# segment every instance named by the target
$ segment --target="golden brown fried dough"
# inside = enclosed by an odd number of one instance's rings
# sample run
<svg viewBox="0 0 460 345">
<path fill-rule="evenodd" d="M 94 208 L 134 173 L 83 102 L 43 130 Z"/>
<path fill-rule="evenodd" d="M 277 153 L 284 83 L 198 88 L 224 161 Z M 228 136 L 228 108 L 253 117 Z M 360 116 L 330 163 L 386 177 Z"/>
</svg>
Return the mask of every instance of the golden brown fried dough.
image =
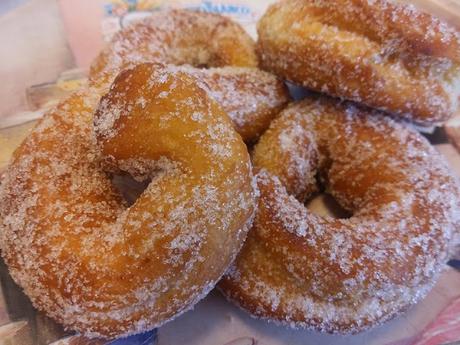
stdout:
<svg viewBox="0 0 460 345">
<path fill-rule="evenodd" d="M 220 284 L 226 296 L 254 315 L 297 327 L 313 328 L 322 331 L 342 333 L 352 333 L 364 330 L 390 319 L 424 297 L 434 284 L 460 234 L 460 187 L 441 155 L 417 132 L 379 113 L 372 113 L 350 104 L 323 98 L 305 100 L 291 105 L 276 118 L 254 149 L 253 163 L 260 171 L 258 178 L 260 197 L 254 225 L 242 250 Z M 353 215 L 345 220 L 315 215 L 305 208 L 303 202 L 322 187 Z"/>
<path fill-rule="evenodd" d="M 385 0 L 370 1 L 364 0 L 337 0 L 327 1 L 305 0 L 287 0 L 272 5 L 258 24 L 258 52 L 262 68 L 308 88 L 342 98 L 352 100 L 393 113 L 422 125 L 429 125 L 447 120 L 457 110 L 460 93 L 460 34 L 454 29 L 433 16 L 423 12 L 410 5 L 404 5 Z"/>
<path fill-rule="evenodd" d="M 245 145 L 233 128 L 230 119 L 217 103 L 209 97 L 194 78 L 185 72 L 158 69 L 137 74 L 134 79 L 130 70 L 121 74 L 98 105 L 98 97 L 94 90 L 81 91 L 71 96 L 45 115 L 21 146 L 15 152 L 0 186 L 0 242 L 3 256 L 15 281 L 20 285 L 36 307 L 68 328 L 90 336 L 113 337 L 129 335 L 157 327 L 188 309 L 209 292 L 239 251 L 251 223 L 255 204 L 255 194 L 249 156 Z M 101 167 L 108 164 L 130 173 L 137 179 L 152 178 L 150 184 L 133 205 L 128 207 Z"/>
<path fill-rule="evenodd" d="M 109 85 L 116 75 L 121 71 L 142 62 L 156 62 L 166 64 L 181 65 L 186 64 L 198 67 L 221 67 L 225 66 L 248 67 L 257 67 L 257 60 L 254 42 L 240 25 L 221 15 L 187 10 L 168 10 L 155 12 L 150 16 L 119 31 L 93 62 L 90 69 L 90 84 L 97 86 Z"/>
</svg>

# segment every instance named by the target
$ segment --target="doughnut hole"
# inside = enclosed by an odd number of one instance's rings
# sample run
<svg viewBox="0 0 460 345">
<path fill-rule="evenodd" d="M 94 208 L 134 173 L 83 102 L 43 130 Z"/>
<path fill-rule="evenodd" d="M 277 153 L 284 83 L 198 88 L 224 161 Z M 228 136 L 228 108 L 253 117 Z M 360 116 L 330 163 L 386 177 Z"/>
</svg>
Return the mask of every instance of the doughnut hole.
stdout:
<svg viewBox="0 0 460 345">
<path fill-rule="evenodd" d="M 111 180 L 113 185 L 117 190 L 123 198 L 128 206 L 132 206 L 139 197 L 145 190 L 150 183 L 152 179 L 148 179 L 143 181 L 138 181 L 128 174 L 126 173 L 118 172 L 115 174 L 113 174 Z"/>
<path fill-rule="evenodd" d="M 306 201 L 305 205 L 307 209 L 313 213 L 324 217 L 329 216 L 333 218 L 340 219 L 345 219 L 349 218 L 353 215 L 343 208 L 335 199 L 332 195 L 328 193 L 322 192 L 315 195 Z"/>
</svg>

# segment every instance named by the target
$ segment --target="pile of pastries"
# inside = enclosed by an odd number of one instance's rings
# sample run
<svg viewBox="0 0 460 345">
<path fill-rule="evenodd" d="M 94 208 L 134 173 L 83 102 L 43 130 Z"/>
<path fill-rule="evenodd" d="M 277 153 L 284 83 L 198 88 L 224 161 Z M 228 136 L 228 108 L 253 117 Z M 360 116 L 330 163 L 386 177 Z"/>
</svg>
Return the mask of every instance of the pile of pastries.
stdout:
<svg viewBox="0 0 460 345">
<path fill-rule="evenodd" d="M 159 11 L 119 32 L 92 63 L 87 85 L 49 111 L 15 152 L 0 184 L 0 247 L 11 274 L 36 307 L 68 328 L 91 337 L 113 338 L 138 333 L 157 327 L 189 309 L 217 285 L 227 298 L 255 316 L 292 326 L 349 334 L 366 330 L 399 314 L 428 294 L 460 236 L 460 185 L 439 153 L 410 124 L 433 125 L 450 118 L 457 109 L 460 92 L 460 34 L 455 29 L 414 7 L 385 0 L 284 0 L 271 6 L 259 22 L 257 43 L 237 24 L 220 15 L 182 10 Z M 314 214 L 304 204 L 320 191 L 330 194 L 350 216 L 342 219 Z M 111 179 L 124 173 L 149 185 L 133 203 L 129 205 Z M 309 89 L 304 99 L 292 102 L 285 80 Z"/>
</svg>

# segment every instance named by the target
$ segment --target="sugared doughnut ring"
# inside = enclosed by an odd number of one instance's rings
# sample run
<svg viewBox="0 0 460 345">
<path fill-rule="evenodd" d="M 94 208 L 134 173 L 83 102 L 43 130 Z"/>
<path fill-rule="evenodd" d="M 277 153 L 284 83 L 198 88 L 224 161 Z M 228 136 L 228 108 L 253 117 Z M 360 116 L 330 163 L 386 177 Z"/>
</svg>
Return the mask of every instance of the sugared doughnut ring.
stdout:
<svg viewBox="0 0 460 345">
<path fill-rule="evenodd" d="M 100 86 L 111 82 L 120 71 L 142 62 L 157 62 L 178 65 L 187 64 L 199 67 L 220 67 L 228 65 L 246 67 L 257 67 L 257 60 L 254 42 L 240 25 L 221 15 L 187 10 L 169 10 L 155 12 L 150 16 L 119 31 L 93 62 L 90 69 L 90 84 Z"/>
<path fill-rule="evenodd" d="M 114 82 L 109 93 L 102 98 L 94 118 L 97 146 L 93 141 L 93 112 L 98 99 L 92 90 L 74 94 L 45 116 L 15 153 L 0 187 L 0 234 L 2 254 L 14 279 L 24 290 L 36 307 L 67 327 L 90 336 L 115 337 L 144 331 L 160 325 L 188 309 L 210 291 L 233 259 L 245 239 L 255 205 L 255 195 L 250 160 L 246 147 L 225 113 L 187 73 L 159 70 L 156 74 L 147 73 L 132 80 L 129 73 L 124 73 Z M 107 161 L 139 177 L 149 177 L 153 180 L 132 206 L 128 207 L 101 168 L 100 155 Z"/>
<path fill-rule="evenodd" d="M 199 69 L 188 66 L 175 66 L 171 65 L 165 66 L 154 64 L 144 63 L 143 67 L 137 66 L 130 72 L 131 78 L 135 79 L 137 73 L 152 73 L 156 69 L 162 69 L 166 68 L 171 71 L 183 71 L 195 77 L 201 86 L 227 113 L 233 121 L 234 127 L 241 136 L 245 142 L 254 142 L 266 130 L 273 119 L 290 100 L 289 93 L 284 83 L 272 74 L 253 68 L 240 68 L 230 67 L 203 69 Z"/>
<path fill-rule="evenodd" d="M 179 65 L 188 64 L 182 68 L 203 80 L 204 84 L 208 84 L 211 96 L 217 100 L 233 120 L 236 129 L 246 142 L 253 142 L 262 134 L 273 118 L 285 104 L 289 98 L 287 90 L 281 81 L 267 73 L 258 70 L 254 42 L 238 24 L 223 16 L 207 13 L 183 10 L 156 12 L 151 16 L 120 31 L 93 62 L 90 72 L 90 84 L 105 90 L 120 71 L 144 62 L 155 62 L 165 64 Z M 230 67 L 203 69 L 194 68 L 189 65 L 201 67 L 211 67 L 234 66 Z"/>
<path fill-rule="evenodd" d="M 427 125 L 446 120 L 457 110 L 460 93 L 460 35 L 455 29 L 410 5 L 399 4 L 385 0 L 370 1 L 364 0 L 337 0 L 325 1 L 303 0 L 287 0 L 272 5 L 258 23 L 259 42 L 257 47 L 262 68 L 308 88 L 343 98 L 361 102 L 369 106 L 393 113 L 423 125 Z"/>
<path fill-rule="evenodd" d="M 459 185 L 440 155 L 420 134 L 385 116 L 359 109 L 350 104 L 341 104 L 331 99 L 305 100 L 290 106 L 275 119 L 254 149 L 253 163 L 260 171 L 258 178 L 260 197 L 254 225 L 235 263 L 221 281 L 220 287 L 229 298 L 256 316 L 266 318 L 296 327 L 305 327 L 330 332 L 351 333 L 364 330 L 393 317 L 425 296 L 433 285 L 448 256 L 451 244 L 460 228 L 460 192 Z M 319 216 L 308 211 L 302 203 L 307 197 L 320 188 L 325 188 L 352 216 L 346 220 Z"/>
</svg>

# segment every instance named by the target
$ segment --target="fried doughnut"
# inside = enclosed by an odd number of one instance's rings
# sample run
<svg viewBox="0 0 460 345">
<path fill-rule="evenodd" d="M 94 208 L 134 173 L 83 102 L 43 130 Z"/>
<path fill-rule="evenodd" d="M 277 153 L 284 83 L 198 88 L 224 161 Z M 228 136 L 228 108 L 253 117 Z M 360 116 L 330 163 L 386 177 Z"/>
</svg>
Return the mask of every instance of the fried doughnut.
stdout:
<svg viewBox="0 0 460 345">
<path fill-rule="evenodd" d="M 208 293 L 231 262 L 245 239 L 255 205 L 255 196 L 250 159 L 245 145 L 220 106 L 201 89 L 195 79 L 184 72 L 173 73 L 168 70 L 158 70 L 154 73 L 137 74 L 135 79 L 128 70 L 116 79 L 109 93 L 102 98 L 95 113 L 93 134 L 93 112 L 99 101 L 93 90 L 79 92 L 65 100 L 42 119 L 21 146 L 16 150 L 0 187 L 0 242 L 3 256 L 15 281 L 20 285 L 36 307 L 67 327 L 89 336 L 116 337 L 144 331 L 160 325 L 188 309 Z M 153 180 L 132 206 L 127 206 L 101 166 L 112 164 L 140 179 L 148 177 Z"/>
<path fill-rule="evenodd" d="M 338 0 L 324 1 L 302 0 L 288 0 L 271 5 L 258 24 L 258 51 L 261 67 L 291 81 L 320 92 L 363 103 L 369 106 L 393 113 L 422 125 L 429 125 L 446 120 L 457 110 L 460 93 L 460 34 L 456 30 L 429 14 L 423 12 L 410 5 L 399 4 L 385 0 L 370 1 L 364 0 Z"/>
<path fill-rule="evenodd" d="M 190 73 L 203 80 L 212 97 L 216 99 L 233 120 L 236 129 L 246 142 L 254 142 L 266 129 L 273 118 L 281 109 L 289 98 L 287 90 L 282 82 L 266 72 L 256 69 L 257 63 L 254 42 L 238 24 L 223 16 L 207 13 L 183 10 L 174 10 L 156 12 L 146 19 L 130 26 L 119 32 L 92 63 L 89 84 L 105 90 L 119 72 L 144 62 L 155 62 L 163 64 L 182 65 Z M 209 69 L 193 68 L 192 66 L 219 67 Z M 235 97 L 235 91 L 239 97 Z"/>
<path fill-rule="evenodd" d="M 178 65 L 186 64 L 198 67 L 222 67 L 227 65 L 243 67 L 257 67 L 258 63 L 255 51 L 255 46 L 253 41 L 240 25 L 221 15 L 187 10 L 168 10 L 155 12 L 150 16 L 141 21 L 137 22 L 118 32 L 96 58 L 90 68 L 90 85 L 97 85 L 109 84 L 120 71 L 142 62 L 155 62 Z"/>
<path fill-rule="evenodd" d="M 157 68 L 162 69 L 166 68 L 172 71 L 183 71 L 195 77 L 203 89 L 225 110 L 232 120 L 236 130 L 242 137 L 245 142 L 251 143 L 257 140 L 262 133 L 266 130 L 273 119 L 290 100 L 289 93 L 284 83 L 272 74 L 253 68 L 242 68 L 230 67 L 203 69 L 199 69 L 188 66 L 177 66 L 169 65 L 165 67 L 159 64 L 150 64 L 146 63 L 141 67 L 137 66 L 133 69 L 143 73 L 150 73 L 144 70 L 149 69 L 151 74 Z M 134 75 L 139 72 L 133 72 Z"/>
<path fill-rule="evenodd" d="M 443 267 L 460 227 L 460 189 L 457 181 L 438 152 L 417 132 L 385 116 L 330 99 L 306 99 L 285 109 L 260 139 L 254 150 L 253 159 L 254 167 L 260 170 L 258 177 L 260 197 L 254 225 L 237 259 L 221 281 L 220 287 L 226 296 L 254 315 L 296 327 L 309 328 L 336 333 L 352 333 L 364 330 L 390 319 L 424 297 L 433 285 Z M 351 218 L 340 219 L 312 214 L 302 203 L 320 188 L 325 188 L 343 208 L 352 214 Z"/>
</svg>

